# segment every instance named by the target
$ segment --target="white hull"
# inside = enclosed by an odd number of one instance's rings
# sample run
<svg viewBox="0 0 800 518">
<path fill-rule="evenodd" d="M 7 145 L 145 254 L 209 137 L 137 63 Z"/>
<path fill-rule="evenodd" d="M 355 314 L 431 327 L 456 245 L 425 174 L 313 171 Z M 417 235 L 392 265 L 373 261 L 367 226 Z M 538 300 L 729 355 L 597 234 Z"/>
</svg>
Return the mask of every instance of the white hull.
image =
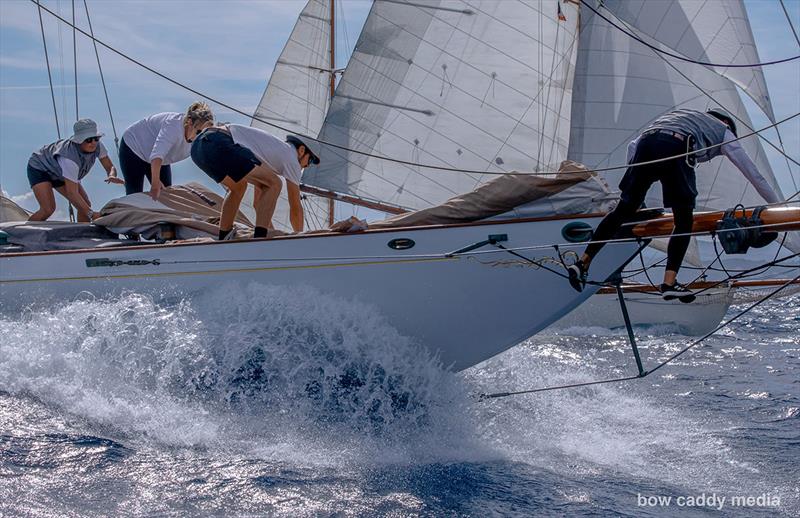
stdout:
<svg viewBox="0 0 800 518">
<path fill-rule="evenodd" d="M 488 222 L 470 225 L 373 231 L 356 234 L 329 234 L 258 240 L 167 245 L 0 255 L 0 311 L 15 311 L 30 305 L 72 300 L 84 291 L 99 297 L 111 297 L 127 291 L 151 294 L 159 298 L 181 297 L 225 283 L 255 283 L 284 286 L 307 286 L 346 300 L 356 300 L 374 306 L 398 331 L 439 355 L 445 365 L 455 370 L 465 369 L 501 352 L 545 328 L 579 305 L 596 290 L 592 287 L 579 294 L 571 289 L 565 279 L 503 252 L 447 258 L 441 256 L 496 234 L 508 234 L 507 248 L 564 242 L 561 229 L 573 219 Z M 624 265 L 636 252 L 636 244 L 607 246 L 592 264 L 592 280 L 603 280 Z M 549 267 L 564 273 L 553 248 L 521 252 L 534 259 L 550 259 Z M 86 261 L 99 259 L 118 261 L 156 261 L 160 264 L 89 266 Z M 395 250 L 386 245 L 397 238 L 413 239 L 415 246 L 406 250 Z M 588 217 L 579 219 L 595 226 L 600 218 Z M 479 250 L 495 249 L 487 245 Z"/>
<path fill-rule="evenodd" d="M 656 293 L 642 293 L 626 290 L 624 296 L 631 323 L 635 326 L 665 326 L 688 335 L 704 335 L 719 325 L 734 300 L 734 288 L 727 286 L 720 286 L 699 294 L 694 302 L 686 305 L 677 300 L 665 301 Z M 598 327 L 610 329 L 625 327 L 618 296 L 614 293 L 598 293 L 554 324 L 554 329 L 567 329 L 571 327 Z"/>
</svg>

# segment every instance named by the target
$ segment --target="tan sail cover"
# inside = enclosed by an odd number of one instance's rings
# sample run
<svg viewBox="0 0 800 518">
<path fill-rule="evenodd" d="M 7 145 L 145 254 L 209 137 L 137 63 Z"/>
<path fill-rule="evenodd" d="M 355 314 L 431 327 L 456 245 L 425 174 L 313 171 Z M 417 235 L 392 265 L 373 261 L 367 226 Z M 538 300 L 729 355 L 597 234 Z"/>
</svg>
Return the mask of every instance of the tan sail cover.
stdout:
<svg viewBox="0 0 800 518">
<path fill-rule="evenodd" d="M 523 175 L 505 175 L 499 176 L 468 193 L 456 196 L 437 206 L 392 217 L 383 221 L 370 224 L 370 228 L 379 228 L 464 223 L 492 217 L 509 212 L 532 203 L 552 198 L 569 189 L 594 178 L 595 174 L 584 166 L 576 162 L 566 160 L 561 163 L 558 173 L 549 176 Z M 561 213 L 549 204 L 547 212 L 551 215 Z"/>
<path fill-rule="evenodd" d="M 24 209 L 8 198 L 0 195 L 0 223 L 14 221 L 25 221 L 29 218 L 30 214 Z"/>
<path fill-rule="evenodd" d="M 171 186 L 162 190 L 158 201 L 154 201 L 145 193 L 138 193 L 110 200 L 101 210 L 102 217 L 94 220 L 94 224 L 103 226 L 118 234 L 136 233 L 147 239 L 160 238 L 161 223 L 168 223 L 174 225 L 177 239 L 189 239 L 197 237 L 216 237 L 218 233 L 219 218 L 223 197 L 198 183 L 189 183 L 184 185 Z M 239 211 L 234 224 L 237 236 L 241 238 L 252 237 L 253 223 Z"/>
</svg>

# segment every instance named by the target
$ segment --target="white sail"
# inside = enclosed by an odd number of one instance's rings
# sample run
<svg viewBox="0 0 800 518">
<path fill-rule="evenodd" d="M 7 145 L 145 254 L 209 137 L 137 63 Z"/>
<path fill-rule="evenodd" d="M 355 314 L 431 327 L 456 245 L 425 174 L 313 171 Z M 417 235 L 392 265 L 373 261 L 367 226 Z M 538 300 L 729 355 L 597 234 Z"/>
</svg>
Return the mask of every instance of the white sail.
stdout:
<svg viewBox="0 0 800 518">
<path fill-rule="evenodd" d="M 352 149 L 414 162 L 466 169 L 492 171 L 528 170 L 556 166 L 566 157 L 569 138 L 572 76 L 577 53 L 576 40 L 578 17 L 576 4 L 549 0 L 525 2 L 413 0 L 379 0 L 374 3 L 325 120 L 320 138 Z M 305 170 L 304 182 L 322 188 L 412 209 L 433 206 L 456 194 L 471 190 L 490 176 L 478 174 L 449 173 L 385 161 L 323 145 L 321 166 Z M 559 21 L 559 8 L 565 19 Z"/>
<path fill-rule="evenodd" d="M 289 133 L 316 136 L 319 132 L 329 105 L 331 68 L 330 63 L 330 0 L 310 0 L 300 14 L 292 32 L 276 64 L 264 93 L 254 115 L 251 126 L 263 129 L 282 139 Z M 306 229 L 328 228 L 328 201 L 306 195 L 304 202 Z M 288 202 L 284 186 L 273 219 L 274 228 L 285 231 L 291 231 Z M 255 222 L 252 204 L 252 188 L 249 187 L 242 210 Z M 268 122 L 282 127 L 289 131 L 278 130 Z"/>
<path fill-rule="evenodd" d="M 709 1 L 687 0 L 604 0 L 600 8 L 627 23 L 636 35 L 651 43 L 658 42 L 674 52 L 697 61 L 730 65 L 752 64 L 761 62 L 754 39 L 743 0 L 717 0 Z M 774 123 L 774 113 L 761 67 L 713 67 L 714 71 L 731 80 L 756 102 L 756 103 Z M 585 16 L 593 13 L 584 12 Z"/>
<path fill-rule="evenodd" d="M 752 124 L 735 86 L 732 81 L 703 66 L 667 59 L 614 28 L 588 9 L 582 13 L 579 49 L 573 97 L 569 158 L 593 167 L 614 166 L 627 163 L 627 145 L 656 117 L 675 108 L 690 108 L 702 110 L 715 106 L 722 106 L 743 122 L 739 123 L 740 133 L 745 132 Z M 698 209 L 725 209 L 738 203 L 757 204 L 765 202 L 731 162 L 721 158 L 697 166 Z M 742 141 L 742 145 L 754 161 L 759 170 L 779 194 L 780 190 L 758 137 L 751 137 Z M 646 200 L 650 206 L 661 206 L 660 186 L 656 184 Z M 625 170 L 602 173 L 611 185 L 617 185 Z"/>
</svg>

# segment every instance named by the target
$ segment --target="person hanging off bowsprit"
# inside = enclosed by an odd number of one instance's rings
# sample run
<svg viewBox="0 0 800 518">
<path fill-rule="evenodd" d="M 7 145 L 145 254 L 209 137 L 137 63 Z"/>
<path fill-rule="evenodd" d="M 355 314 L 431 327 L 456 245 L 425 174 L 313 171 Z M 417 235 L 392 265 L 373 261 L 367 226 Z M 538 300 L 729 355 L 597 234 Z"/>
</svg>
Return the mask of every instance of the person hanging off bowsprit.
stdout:
<svg viewBox="0 0 800 518">
<path fill-rule="evenodd" d="M 696 162 L 706 162 L 722 154 L 736 166 L 768 203 L 779 202 L 778 196 L 762 175 L 736 139 L 736 126 L 732 117 L 723 110 L 716 108 L 703 112 L 686 109 L 681 109 L 662 115 L 650 124 L 628 147 L 628 164 L 635 164 L 680 155 L 676 158 L 656 163 L 629 167 L 619 185 L 621 192 L 617 207 L 601 221 L 580 260 L 567 268 L 571 286 L 578 291 L 583 291 L 591 262 L 604 245 L 603 241 L 613 238 L 622 225 L 634 219 L 636 211 L 640 208 L 651 185 L 657 181 L 661 182 L 664 206 L 672 208 L 674 223 L 673 237 L 668 242 L 667 261 L 663 282 L 659 287 L 664 300 L 678 299 L 683 302 L 691 302 L 696 298 L 691 290 L 677 282 L 676 277 L 690 242 L 690 236 L 681 234 L 691 233 L 693 222 L 693 211 L 697 194 L 694 166 Z M 693 150 L 699 150 L 688 156 L 682 156 Z"/>
</svg>

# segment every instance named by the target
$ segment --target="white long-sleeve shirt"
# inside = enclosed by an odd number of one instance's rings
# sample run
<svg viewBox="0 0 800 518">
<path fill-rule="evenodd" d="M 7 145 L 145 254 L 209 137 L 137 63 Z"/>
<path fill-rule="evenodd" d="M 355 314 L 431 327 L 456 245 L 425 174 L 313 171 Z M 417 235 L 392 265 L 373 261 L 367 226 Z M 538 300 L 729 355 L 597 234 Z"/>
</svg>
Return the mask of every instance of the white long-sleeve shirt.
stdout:
<svg viewBox="0 0 800 518">
<path fill-rule="evenodd" d="M 123 134 L 124 143 L 143 161 L 150 163 L 157 158 L 162 159 L 162 165 L 172 164 L 183 160 L 189 157 L 192 143 L 186 142 L 183 123 L 185 115 L 173 112 L 162 112 L 140 120 L 128 127 Z"/>
<path fill-rule="evenodd" d="M 739 142 L 730 130 L 726 130 L 724 137 L 724 143 L 720 147 L 720 152 L 730 160 L 740 171 L 754 187 L 761 197 L 769 203 L 776 203 L 781 201 L 777 194 L 766 180 L 759 172 L 757 168 Z M 629 143 L 627 150 L 627 162 L 631 163 L 635 154 L 636 148 L 641 138 L 641 135 Z"/>
</svg>

